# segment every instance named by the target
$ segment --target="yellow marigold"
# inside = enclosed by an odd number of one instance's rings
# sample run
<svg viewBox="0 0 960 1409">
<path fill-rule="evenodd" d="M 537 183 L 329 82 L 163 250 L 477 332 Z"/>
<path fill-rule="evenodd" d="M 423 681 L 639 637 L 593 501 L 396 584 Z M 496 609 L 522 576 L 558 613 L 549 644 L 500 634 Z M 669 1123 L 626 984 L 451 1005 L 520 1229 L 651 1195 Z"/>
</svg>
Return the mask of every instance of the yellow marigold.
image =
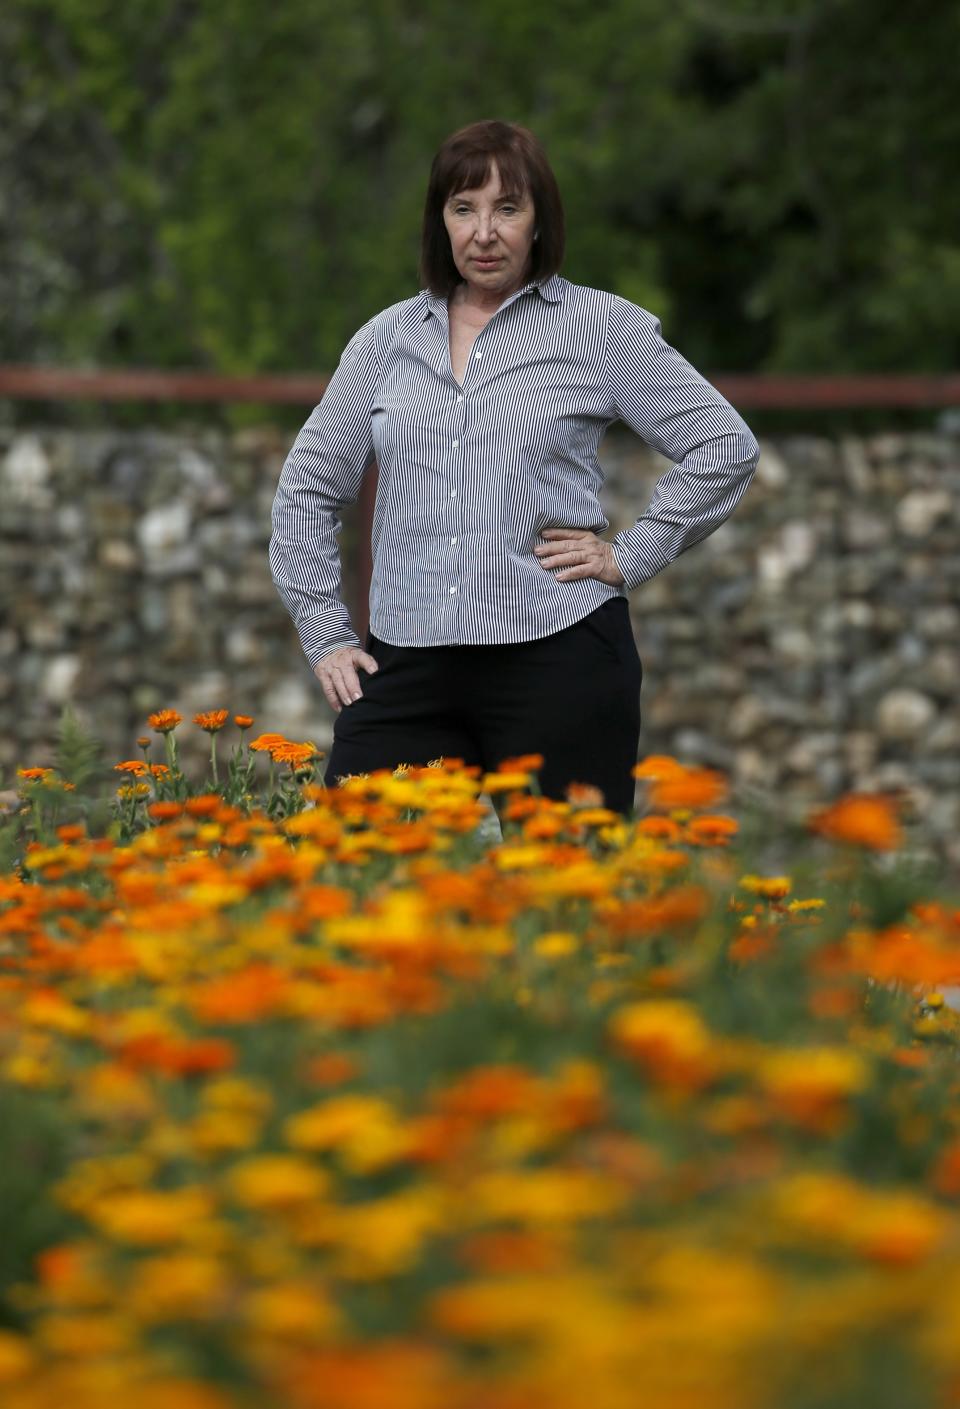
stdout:
<svg viewBox="0 0 960 1409">
<path fill-rule="evenodd" d="M 170 732 L 176 728 L 182 720 L 182 716 L 174 709 L 165 709 L 149 715 L 147 722 L 155 732 L 164 733 Z"/>
<path fill-rule="evenodd" d="M 517 772 L 498 772 L 486 774 L 481 781 L 481 791 L 490 794 L 526 788 L 530 785 L 529 773 L 516 771 Z"/>
<path fill-rule="evenodd" d="M 751 874 L 740 877 L 739 885 L 752 892 L 770 898 L 780 898 L 789 893 L 792 883 L 789 876 L 767 877 Z"/>
<path fill-rule="evenodd" d="M 342 1329 L 342 1316 L 327 1290 L 305 1278 L 287 1280 L 275 1285 L 252 1289 L 244 1299 L 242 1314 L 245 1320 L 256 1332 L 274 1337 L 315 1342 L 317 1337 Z"/>
<path fill-rule="evenodd" d="M 35 1353 L 27 1338 L 9 1330 L 0 1330 L 0 1383 L 8 1382 L 25 1375 L 35 1365 Z"/>
<path fill-rule="evenodd" d="M 267 1154 L 252 1157 L 234 1166 L 226 1175 L 226 1183 L 233 1199 L 242 1206 L 263 1209 L 279 1208 L 311 1202 L 324 1196 L 330 1188 L 330 1175 L 322 1168 L 296 1155 Z"/>
<path fill-rule="evenodd" d="M 604 1173 L 585 1170 L 540 1167 L 519 1169 L 496 1169 L 474 1176 L 463 1190 L 463 1206 L 477 1222 L 509 1221 L 533 1226 L 570 1223 L 614 1215 L 629 1202 L 630 1192 L 625 1182 Z"/>
<path fill-rule="evenodd" d="M 852 793 L 845 796 L 829 807 L 817 811 L 809 816 L 807 823 L 809 829 L 822 835 L 830 840 L 883 851 L 897 849 L 901 843 L 901 835 L 896 813 L 896 805 L 893 797 Z"/>
<path fill-rule="evenodd" d="M 779 1049 L 763 1054 L 757 1062 L 756 1075 L 759 1084 L 771 1101 L 777 1113 L 800 1125 L 827 1133 L 834 1131 L 843 1119 L 845 1101 L 868 1086 L 871 1073 L 867 1062 L 856 1050 L 839 1046 L 821 1046 L 807 1048 Z"/>
<path fill-rule="evenodd" d="M 615 1043 L 642 1066 L 652 1080 L 666 1087 L 694 1090 L 706 1085 L 720 1070 L 710 1033 L 693 1004 L 677 999 L 661 999 L 631 1003 L 615 1012 L 609 1021 L 608 1030 Z"/>
<path fill-rule="evenodd" d="M 169 1190 L 135 1190 L 109 1193 L 100 1200 L 92 1201 L 86 1211 L 88 1218 L 107 1236 L 121 1243 L 145 1246 L 177 1242 L 190 1234 L 191 1226 L 211 1213 L 212 1203 L 210 1193 L 199 1185 Z"/>
<path fill-rule="evenodd" d="M 212 734 L 222 729 L 225 725 L 229 717 L 229 710 L 225 709 L 197 713 L 193 717 L 193 723 L 205 731 Z"/>
<path fill-rule="evenodd" d="M 231 1290 L 226 1272 L 217 1259 L 204 1252 L 174 1250 L 143 1259 L 133 1270 L 126 1293 L 131 1308 L 138 1320 L 148 1322 L 192 1318 L 204 1319 L 224 1305 Z"/>
</svg>

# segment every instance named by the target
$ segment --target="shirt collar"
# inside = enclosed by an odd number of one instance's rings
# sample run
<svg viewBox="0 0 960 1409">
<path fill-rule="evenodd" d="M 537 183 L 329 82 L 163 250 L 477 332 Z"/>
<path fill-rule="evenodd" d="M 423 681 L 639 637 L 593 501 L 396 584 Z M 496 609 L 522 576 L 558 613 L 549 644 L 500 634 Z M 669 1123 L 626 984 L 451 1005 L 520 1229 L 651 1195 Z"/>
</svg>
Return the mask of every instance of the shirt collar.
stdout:
<svg viewBox="0 0 960 1409">
<path fill-rule="evenodd" d="M 562 300 L 561 280 L 559 275 L 555 274 L 543 280 L 534 280 L 524 286 L 512 297 L 512 302 L 531 290 L 537 290 L 544 300 L 557 304 Z M 423 290 L 422 295 L 424 302 L 423 319 L 425 320 L 431 313 L 435 316 L 447 311 L 447 302 L 445 298 L 438 297 L 428 290 Z"/>
</svg>

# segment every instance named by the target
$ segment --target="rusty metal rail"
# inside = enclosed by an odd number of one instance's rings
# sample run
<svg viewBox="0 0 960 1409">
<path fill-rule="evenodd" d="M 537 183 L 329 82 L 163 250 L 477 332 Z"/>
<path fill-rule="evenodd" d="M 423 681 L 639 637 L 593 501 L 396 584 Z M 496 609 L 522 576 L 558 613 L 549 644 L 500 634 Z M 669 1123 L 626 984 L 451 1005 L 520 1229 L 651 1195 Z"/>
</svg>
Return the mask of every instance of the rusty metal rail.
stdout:
<svg viewBox="0 0 960 1409">
<path fill-rule="evenodd" d="M 243 376 L 191 370 L 135 369 L 105 369 L 89 370 L 20 365 L 0 365 L 0 397 L 11 399 L 135 401 L 234 402 L 315 405 L 330 378 L 321 374 L 254 374 Z M 930 408 L 960 405 L 960 375 L 868 374 L 795 375 L 763 374 L 718 374 L 709 379 L 736 407 L 778 409 Z"/>
</svg>

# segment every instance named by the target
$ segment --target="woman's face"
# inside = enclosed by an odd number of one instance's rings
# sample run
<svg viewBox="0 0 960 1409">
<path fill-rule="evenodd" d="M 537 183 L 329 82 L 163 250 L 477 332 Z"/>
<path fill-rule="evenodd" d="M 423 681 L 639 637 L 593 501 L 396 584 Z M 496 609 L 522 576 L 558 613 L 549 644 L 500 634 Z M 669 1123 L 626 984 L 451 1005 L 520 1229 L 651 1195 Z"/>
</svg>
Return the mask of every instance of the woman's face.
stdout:
<svg viewBox="0 0 960 1409">
<path fill-rule="evenodd" d="M 499 172 L 496 163 L 492 163 L 485 186 L 452 193 L 444 205 L 443 216 L 450 240 L 453 259 L 461 276 L 474 294 L 506 298 L 526 283 L 535 226 L 535 209 L 529 195 L 506 194 L 502 191 Z"/>
</svg>

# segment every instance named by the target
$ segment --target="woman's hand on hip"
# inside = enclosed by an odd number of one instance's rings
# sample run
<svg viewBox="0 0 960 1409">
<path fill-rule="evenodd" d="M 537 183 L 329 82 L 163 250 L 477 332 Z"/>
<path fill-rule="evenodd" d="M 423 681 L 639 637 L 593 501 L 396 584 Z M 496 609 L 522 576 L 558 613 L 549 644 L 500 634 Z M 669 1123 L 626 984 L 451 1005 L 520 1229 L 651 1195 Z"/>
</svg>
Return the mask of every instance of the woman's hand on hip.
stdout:
<svg viewBox="0 0 960 1409">
<path fill-rule="evenodd" d="M 549 542 L 535 546 L 534 553 L 545 568 L 555 570 L 555 579 L 561 581 L 594 578 L 615 587 L 622 587 L 625 580 L 617 564 L 611 543 L 598 537 L 594 531 L 562 528 L 546 528 L 540 535 Z"/>
<path fill-rule="evenodd" d="M 362 695 L 357 671 L 359 667 L 372 674 L 378 671 L 379 665 L 373 656 L 359 647 L 347 645 L 333 650 L 321 658 L 314 667 L 314 674 L 320 683 L 327 701 L 337 713 Z"/>
</svg>

